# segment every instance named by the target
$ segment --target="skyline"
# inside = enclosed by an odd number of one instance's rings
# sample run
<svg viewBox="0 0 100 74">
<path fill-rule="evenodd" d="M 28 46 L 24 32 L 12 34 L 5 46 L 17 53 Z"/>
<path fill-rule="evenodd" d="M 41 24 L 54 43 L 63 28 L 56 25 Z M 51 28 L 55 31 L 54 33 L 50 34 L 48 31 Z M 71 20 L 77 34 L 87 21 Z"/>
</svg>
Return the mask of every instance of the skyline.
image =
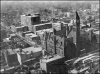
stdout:
<svg viewBox="0 0 100 74">
<path fill-rule="evenodd" d="M 66 1 L 62 1 L 58 0 L 57 2 L 57 0 L 53 1 L 54 0 L 49 1 L 51 0 L 45 1 L 34 1 L 36 0 L 30 1 L 31 0 L 27 1 L 22 1 L 24 0 L 16 1 L 11 1 L 7 0 L 9 1 L 1 1 L 1 8 L 3 4 L 3 6 L 10 5 L 22 4 L 20 5 L 26 4 L 30 4 L 28 5 L 33 4 L 37 4 L 35 3 L 39 4 L 37 3 L 42 4 L 42 2 L 44 6 L 44 4 L 49 5 L 50 5 L 51 2 L 51 5 L 55 3 L 56 4 L 69 3 L 70 4 L 83 3 L 92 3 L 95 4 L 93 3 L 99 4 L 99 1 L 95 0 L 97 1 L 82 1 L 84 0 L 78 1 L 77 0 L 71 1 L 73 0 L 69 1 L 70 0 Z"/>
</svg>

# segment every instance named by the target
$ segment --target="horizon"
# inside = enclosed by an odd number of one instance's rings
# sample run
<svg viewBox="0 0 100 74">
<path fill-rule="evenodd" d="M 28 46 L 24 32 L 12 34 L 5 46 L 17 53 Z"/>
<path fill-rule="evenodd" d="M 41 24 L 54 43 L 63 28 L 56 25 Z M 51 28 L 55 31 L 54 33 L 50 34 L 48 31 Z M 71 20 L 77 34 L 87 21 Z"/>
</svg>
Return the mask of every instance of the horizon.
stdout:
<svg viewBox="0 0 100 74">
<path fill-rule="evenodd" d="M 9 3 L 7 4 L 12 3 L 36 3 L 34 2 L 43 3 L 50 3 L 48 2 L 57 3 L 64 3 L 62 2 L 70 3 L 68 2 L 73 3 L 73 2 L 76 3 L 98 3 L 99 5 L 99 1 L 98 0 L 92 1 L 88 1 L 90 0 L 86 1 L 81 0 L 79 1 L 80 0 L 76 1 L 78 0 L 74 1 L 76 0 L 71 1 L 73 0 L 69 1 L 70 0 L 66 1 L 57 0 L 53 1 L 52 0 L 44 1 L 40 1 L 36 0 L 38 1 L 33 0 L 29 1 L 31 0 L 27 1 L 21 0 L 22 1 L 17 0 L 19 1 L 11 1 L 7 0 L 9 1 L 1 0 L 1 4 L 5 3 Z"/>
</svg>

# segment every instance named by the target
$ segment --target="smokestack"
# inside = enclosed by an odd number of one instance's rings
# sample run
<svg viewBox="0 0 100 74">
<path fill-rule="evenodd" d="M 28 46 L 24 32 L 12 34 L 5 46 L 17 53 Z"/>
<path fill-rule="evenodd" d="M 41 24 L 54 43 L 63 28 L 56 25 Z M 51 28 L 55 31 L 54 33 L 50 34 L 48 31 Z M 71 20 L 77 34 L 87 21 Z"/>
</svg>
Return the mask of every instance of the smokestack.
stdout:
<svg viewBox="0 0 100 74">
<path fill-rule="evenodd" d="M 77 51 L 76 52 L 76 56 L 79 56 L 80 55 L 79 51 L 80 53 L 80 18 L 77 11 L 76 12 L 76 45 Z"/>
</svg>

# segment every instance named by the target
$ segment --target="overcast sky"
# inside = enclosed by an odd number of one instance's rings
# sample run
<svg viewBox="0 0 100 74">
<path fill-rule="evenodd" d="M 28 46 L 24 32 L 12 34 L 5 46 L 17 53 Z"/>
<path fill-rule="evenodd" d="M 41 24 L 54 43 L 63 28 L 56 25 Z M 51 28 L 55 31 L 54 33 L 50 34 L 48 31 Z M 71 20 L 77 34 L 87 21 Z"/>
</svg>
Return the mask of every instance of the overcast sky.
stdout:
<svg viewBox="0 0 100 74">
<path fill-rule="evenodd" d="M 40 5 L 38 4 L 42 5 L 48 5 L 52 4 L 50 5 L 54 4 L 53 5 L 65 3 L 64 4 L 66 3 L 71 4 L 80 3 L 84 2 L 89 3 L 99 3 L 99 1 L 98 0 L 92 1 L 94 0 L 91 1 L 87 0 L 89 1 L 81 0 L 80 1 L 74 0 L 73 1 L 71 0 L 72 1 L 68 0 L 64 1 L 64 0 L 63 1 L 59 0 L 60 1 L 54 0 L 56 1 L 52 0 L 42 1 L 44 0 L 40 1 L 41 0 L 37 1 L 33 0 L 32 2 L 32 0 L 30 1 L 26 0 L 28 1 L 21 1 L 23 0 L 17 1 L 18 0 L 13 1 L 9 1 L 5 0 L 7 1 L 1 1 L 1 8 L 6 6 L 7 5 L 15 5 L 13 6 L 18 5 L 19 5 L 19 4 L 23 6 L 23 5 L 27 6 L 25 5 L 31 5 L 31 4 L 35 5 L 33 4 L 37 5 L 35 4 Z M 68 2 L 69 2 L 70 3 L 68 3 Z M 43 3 L 44 4 L 42 4 L 42 3 Z"/>
<path fill-rule="evenodd" d="M 9 3 L 28 3 L 32 2 L 35 3 L 36 2 L 41 3 L 46 2 L 44 3 L 53 2 L 53 3 L 57 2 L 55 3 L 60 2 L 69 2 L 73 3 L 82 2 L 87 2 L 85 3 L 90 2 L 95 3 L 99 3 L 99 0 L 43 0 L 45 1 L 41 0 L 26 0 L 28 1 L 24 0 L 12 0 L 14 1 L 10 0 L 2 0 L 1 2 L 2 4 Z"/>
</svg>

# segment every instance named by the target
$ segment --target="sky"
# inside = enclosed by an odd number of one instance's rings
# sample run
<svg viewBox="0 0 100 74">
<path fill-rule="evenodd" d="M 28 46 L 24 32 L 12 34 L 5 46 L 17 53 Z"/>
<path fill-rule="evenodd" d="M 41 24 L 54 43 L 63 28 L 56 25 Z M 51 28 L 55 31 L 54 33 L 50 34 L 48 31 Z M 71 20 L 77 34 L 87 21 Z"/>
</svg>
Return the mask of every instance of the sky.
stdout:
<svg viewBox="0 0 100 74">
<path fill-rule="evenodd" d="M 3 3 L 7 3 L 18 2 L 16 3 L 21 2 L 50 2 L 48 1 L 57 2 L 76 2 L 74 3 L 79 2 L 95 2 L 99 3 L 99 0 L 1 0 L 1 4 L 3 1 Z"/>
<path fill-rule="evenodd" d="M 100 1 L 98 0 L 0 0 L 3 1 Z"/>
<path fill-rule="evenodd" d="M 71 1 L 73 0 L 70 1 L 70 0 L 63 1 L 65 0 L 61 1 L 63 0 L 56 1 L 58 0 L 46 0 L 42 1 L 44 0 L 40 1 L 42 0 L 36 0 L 38 1 L 34 0 L 27 1 L 29 0 L 25 1 L 21 1 L 23 0 L 17 1 L 18 0 L 9 1 L 5 0 L 7 1 L 2 0 L 4 1 L 1 1 L 1 8 L 3 4 L 3 6 L 8 5 L 16 5 L 20 4 L 21 5 L 25 4 L 28 5 L 26 4 L 30 5 L 30 3 L 36 4 L 37 3 L 43 4 L 41 3 L 48 5 L 51 3 L 51 4 L 55 4 L 55 5 L 59 3 L 66 3 L 64 2 L 68 3 L 68 2 L 72 4 L 85 2 L 88 3 L 88 2 L 91 3 L 99 3 L 99 1 L 97 0 L 93 0 L 91 1 L 87 0 L 89 1 L 81 0 L 78 1 L 76 0 Z"/>
</svg>

